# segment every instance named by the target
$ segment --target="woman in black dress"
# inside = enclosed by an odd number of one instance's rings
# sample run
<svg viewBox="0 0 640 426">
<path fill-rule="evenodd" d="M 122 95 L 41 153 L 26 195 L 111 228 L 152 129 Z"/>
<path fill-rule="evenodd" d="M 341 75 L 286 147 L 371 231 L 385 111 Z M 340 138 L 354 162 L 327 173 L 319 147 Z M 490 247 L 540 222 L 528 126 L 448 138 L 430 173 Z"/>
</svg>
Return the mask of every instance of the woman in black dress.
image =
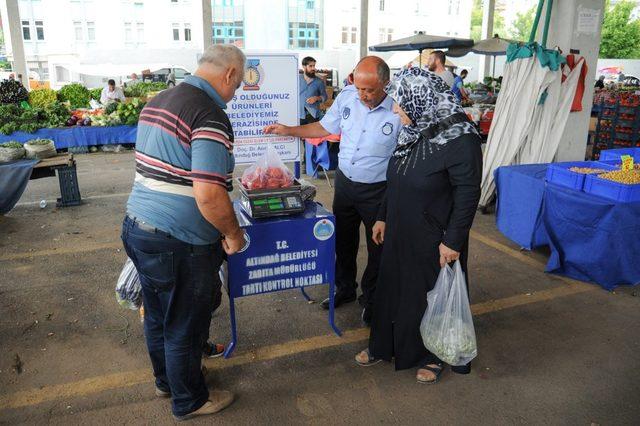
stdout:
<svg viewBox="0 0 640 426">
<path fill-rule="evenodd" d="M 372 365 L 382 360 L 395 362 L 395 369 L 418 368 L 417 379 L 423 383 L 436 383 L 443 368 L 443 363 L 426 349 L 421 338 L 419 327 L 427 306 L 427 293 L 434 288 L 441 267 L 460 258 L 463 271 L 467 271 L 468 237 L 480 196 L 482 157 L 479 135 L 445 83 L 435 74 L 419 68 L 410 68 L 396 75 L 385 91 L 396 101 L 395 107 L 403 122 L 396 149 L 388 167 L 386 197 L 373 233 L 374 242 L 384 244 L 372 320 L 369 347 L 355 356 L 359 365 Z M 466 366 L 451 368 L 458 373 L 468 373 L 471 368 Z"/>
</svg>

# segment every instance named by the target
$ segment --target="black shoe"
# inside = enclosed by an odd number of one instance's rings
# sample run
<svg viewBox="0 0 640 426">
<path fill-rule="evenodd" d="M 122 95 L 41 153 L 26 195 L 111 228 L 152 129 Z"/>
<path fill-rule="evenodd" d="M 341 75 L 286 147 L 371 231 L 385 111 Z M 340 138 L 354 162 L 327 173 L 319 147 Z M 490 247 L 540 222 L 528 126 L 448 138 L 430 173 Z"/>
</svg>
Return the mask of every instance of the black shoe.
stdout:
<svg viewBox="0 0 640 426">
<path fill-rule="evenodd" d="M 352 302 L 356 300 L 356 296 L 355 292 L 353 293 L 347 294 L 340 292 L 336 292 L 334 299 L 334 307 L 336 308 L 344 304 Z M 329 308 L 329 298 L 326 298 L 321 304 L 322 308 L 326 310 L 330 309 Z"/>
<path fill-rule="evenodd" d="M 366 306 L 363 310 L 361 316 L 361 318 L 363 322 L 366 326 L 370 327 L 372 318 L 372 309 L 370 306 Z"/>
</svg>

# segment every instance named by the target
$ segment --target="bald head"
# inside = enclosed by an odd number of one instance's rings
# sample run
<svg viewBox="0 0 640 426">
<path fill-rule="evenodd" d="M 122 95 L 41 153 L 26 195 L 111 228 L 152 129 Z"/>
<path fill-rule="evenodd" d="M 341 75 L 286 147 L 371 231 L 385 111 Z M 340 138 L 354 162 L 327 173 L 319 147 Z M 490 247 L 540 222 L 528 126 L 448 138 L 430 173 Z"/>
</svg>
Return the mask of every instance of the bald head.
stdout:
<svg viewBox="0 0 640 426">
<path fill-rule="evenodd" d="M 390 73 L 388 65 L 381 58 L 374 56 L 368 56 L 361 59 L 354 71 L 354 84 L 359 94 L 360 99 L 364 104 L 370 108 L 374 108 L 382 102 L 386 95 L 384 89 L 389 80 Z"/>
<path fill-rule="evenodd" d="M 384 60 L 379 57 L 375 56 L 366 56 L 359 61 L 354 71 L 354 76 L 359 73 L 366 74 L 371 76 L 375 75 L 381 83 L 385 85 L 389 81 L 390 75 L 390 71 L 388 66 Z"/>
<path fill-rule="evenodd" d="M 244 74 L 244 69 L 246 58 L 243 52 L 235 46 L 230 44 L 216 44 L 207 48 L 198 62 L 199 65 L 194 74 L 208 81 L 225 102 L 229 102 L 233 97 L 236 90 L 240 87 Z"/>
</svg>

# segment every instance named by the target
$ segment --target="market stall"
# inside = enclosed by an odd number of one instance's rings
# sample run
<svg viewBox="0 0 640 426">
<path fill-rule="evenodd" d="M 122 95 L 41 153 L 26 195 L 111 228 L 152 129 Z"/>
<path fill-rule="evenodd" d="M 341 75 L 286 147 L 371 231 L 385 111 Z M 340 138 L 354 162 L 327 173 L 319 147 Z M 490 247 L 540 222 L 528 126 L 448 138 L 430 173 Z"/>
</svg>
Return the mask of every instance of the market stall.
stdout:
<svg viewBox="0 0 640 426">
<path fill-rule="evenodd" d="M 125 126 L 103 127 L 94 126 L 88 127 L 83 127 L 75 126 L 67 128 L 43 128 L 31 133 L 22 132 L 18 131 L 9 135 L 0 135 L 0 143 L 15 141 L 23 143 L 35 139 L 48 139 L 54 142 L 56 149 L 102 145 L 119 144 L 128 144 L 135 143 L 136 137 L 137 126 Z"/>
<path fill-rule="evenodd" d="M 548 245 L 550 249 L 550 257 L 545 271 L 560 274 L 577 279 L 596 283 L 607 289 L 612 289 L 619 285 L 634 285 L 640 283 L 640 265 L 637 261 L 637 255 L 640 251 L 640 184 L 627 184 L 602 178 L 613 172 L 619 174 L 621 161 L 620 154 L 612 153 L 609 161 L 538 164 L 501 167 L 496 170 L 495 175 L 498 195 L 496 217 L 497 227 L 504 235 L 524 248 L 530 249 Z M 640 161 L 640 150 L 634 155 Z M 640 178 L 636 165 L 636 178 Z"/>
</svg>

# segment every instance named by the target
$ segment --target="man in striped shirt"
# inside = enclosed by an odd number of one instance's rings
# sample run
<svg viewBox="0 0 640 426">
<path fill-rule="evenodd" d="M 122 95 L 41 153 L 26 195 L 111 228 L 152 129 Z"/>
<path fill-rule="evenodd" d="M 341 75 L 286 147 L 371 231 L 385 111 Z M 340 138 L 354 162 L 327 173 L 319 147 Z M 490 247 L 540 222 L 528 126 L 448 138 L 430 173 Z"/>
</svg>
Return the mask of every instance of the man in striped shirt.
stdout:
<svg viewBox="0 0 640 426">
<path fill-rule="evenodd" d="M 202 348 L 208 335 L 212 312 L 219 306 L 221 299 L 221 285 L 218 274 L 224 251 L 231 256 L 244 246 L 244 234 L 237 221 L 228 193 L 234 167 L 232 126 L 224 110 L 240 86 L 244 73 L 245 55 L 233 45 L 214 45 L 205 51 L 193 76 L 188 76 L 182 84 L 162 92 L 153 98 L 141 112 L 136 143 L 136 174 L 123 225 L 122 236 L 126 251 L 138 270 L 142 286 L 145 315 L 145 336 L 154 372 L 157 396 L 172 398 L 173 413 L 177 420 L 218 412 L 233 402 L 233 394 L 220 390 L 208 391 L 201 369 Z"/>
</svg>

